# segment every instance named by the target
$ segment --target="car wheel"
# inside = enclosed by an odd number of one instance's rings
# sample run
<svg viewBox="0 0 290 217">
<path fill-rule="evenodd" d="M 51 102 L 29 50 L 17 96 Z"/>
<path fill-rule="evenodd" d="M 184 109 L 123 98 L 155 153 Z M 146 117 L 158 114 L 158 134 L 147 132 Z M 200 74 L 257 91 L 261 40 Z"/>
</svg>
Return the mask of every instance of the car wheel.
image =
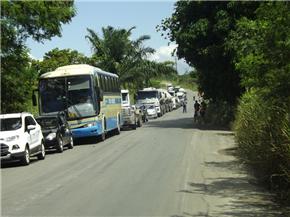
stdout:
<svg viewBox="0 0 290 217">
<path fill-rule="evenodd" d="M 135 122 L 132 126 L 132 129 L 135 130 L 136 130 L 137 126 L 136 119 Z"/>
<path fill-rule="evenodd" d="M 28 147 L 26 146 L 23 157 L 21 159 L 21 163 L 24 165 L 29 165 L 30 163 L 30 151 Z"/>
<path fill-rule="evenodd" d="M 64 148 L 63 147 L 63 140 L 60 135 L 59 137 L 58 135 L 57 140 L 57 151 L 60 153 L 62 153 Z"/>
<path fill-rule="evenodd" d="M 141 118 L 138 118 L 137 126 L 140 127 L 142 126 L 142 123 Z"/>
<path fill-rule="evenodd" d="M 41 153 L 37 155 L 37 157 L 40 161 L 41 160 L 45 159 L 45 148 L 42 140 L 41 145 Z"/>
<path fill-rule="evenodd" d="M 105 141 L 106 137 L 106 135 L 105 131 L 103 131 L 100 137 L 101 142 L 102 141 Z"/>
<path fill-rule="evenodd" d="M 74 145 L 73 137 L 71 135 L 70 137 L 70 141 L 68 145 L 69 150 L 70 149 L 73 149 Z"/>
</svg>

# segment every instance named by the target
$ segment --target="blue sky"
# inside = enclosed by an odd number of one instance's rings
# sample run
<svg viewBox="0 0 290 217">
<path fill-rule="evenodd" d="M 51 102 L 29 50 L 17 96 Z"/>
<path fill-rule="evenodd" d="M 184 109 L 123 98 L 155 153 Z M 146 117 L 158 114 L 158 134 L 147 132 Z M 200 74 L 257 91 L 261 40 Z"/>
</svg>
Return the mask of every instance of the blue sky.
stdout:
<svg viewBox="0 0 290 217">
<path fill-rule="evenodd" d="M 89 43 L 85 38 L 88 28 L 92 29 L 101 35 L 101 28 L 109 25 L 115 28 L 123 28 L 127 29 L 133 26 L 137 26 L 135 30 L 133 30 L 132 39 L 135 39 L 142 35 L 150 35 L 151 39 L 146 42 L 146 45 L 155 49 L 156 53 L 150 58 L 157 61 L 174 60 L 171 54 L 176 45 L 172 44 L 168 45 L 169 40 L 164 39 L 159 32 L 156 32 L 156 25 L 160 24 L 162 19 L 171 16 L 174 8 L 174 1 L 105 1 L 77 1 L 75 3 L 77 14 L 70 23 L 62 26 L 62 37 L 53 37 L 50 41 L 46 41 L 42 44 L 29 40 L 27 44 L 30 49 L 31 56 L 37 59 L 41 59 L 46 52 L 54 48 L 66 49 L 67 48 L 74 49 L 88 56 L 92 55 Z M 178 60 L 178 71 L 182 73 L 189 69 L 188 65 L 182 60 Z"/>
</svg>

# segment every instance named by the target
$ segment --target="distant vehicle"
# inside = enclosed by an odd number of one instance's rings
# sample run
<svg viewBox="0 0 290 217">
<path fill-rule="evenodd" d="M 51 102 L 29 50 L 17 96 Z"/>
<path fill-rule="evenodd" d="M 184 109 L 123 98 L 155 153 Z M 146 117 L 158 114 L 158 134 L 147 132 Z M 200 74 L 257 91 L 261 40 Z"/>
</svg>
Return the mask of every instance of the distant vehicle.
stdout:
<svg viewBox="0 0 290 217">
<path fill-rule="evenodd" d="M 185 96 L 184 92 L 177 92 L 176 94 L 181 104 L 185 101 L 186 95 Z"/>
<path fill-rule="evenodd" d="M 180 91 L 178 90 L 182 87 L 179 86 L 175 86 L 177 87 L 174 87 L 174 90 L 176 93 Z"/>
<path fill-rule="evenodd" d="M 165 94 L 166 102 L 165 100 L 166 103 L 168 112 L 172 111 L 173 109 L 173 98 L 169 92 L 165 90 L 164 92 Z"/>
<path fill-rule="evenodd" d="M 171 84 L 167 84 L 167 91 L 173 91 L 174 90 L 174 86 L 170 83 Z"/>
<path fill-rule="evenodd" d="M 37 123 L 32 114 L 28 113 L 15 113 L 13 114 L 6 114 L 0 115 L 0 123 L 1 129 L 0 133 L 1 153 L 1 160 L 20 160 L 23 165 L 27 165 L 30 164 L 30 157 L 35 156 L 40 160 L 45 159 L 45 148 L 43 142 L 43 136 L 40 125 Z"/>
<path fill-rule="evenodd" d="M 145 105 L 139 105 L 141 106 L 137 105 L 135 106 L 140 109 L 143 123 L 148 122 L 148 118 L 147 109 Z"/>
<path fill-rule="evenodd" d="M 177 98 L 176 94 L 174 90 L 170 90 L 168 91 L 169 93 L 172 97 L 172 107 L 173 109 L 177 109 L 180 105 L 179 106 L 179 102 Z"/>
<path fill-rule="evenodd" d="M 83 64 L 78 65 L 71 65 L 60 67 L 54 71 L 43 74 L 40 76 L 38 89 L 39 93 L 39 112 L 41 116 L 46 115 L 54 115 L 63 110 L 67 115 L 69 124 L 74 138 L 91 137 L 98 137 L 102 140 L 105 140 L 107 132 L 114 130 L 118 135 L 120 131 L 121 95 L 118 75 L 110 73 L 89 65 Z M 33 94 L 33 104 L 36 105 L 36 98 Z"/>
<path fill-rule="evenodd" d="M 157 118 L 158 116 L 158 114 L 155 106 L 153 105 L 148 105 L 147 108 L 147 112 L 148 118 Z"/>
<path fill-rule="evenodd" d="M 129 90 L 121 90 L 122 98 L 122 108 L 121 123 L 122 127 L 124 127 L 128 126 L 136 130 L 137 126 L 141 127 L 142 125 L 142 115 L 140 109 L 133 105 L 131 105 L 130 100 Z"/>
<path fill-rule="evenodd" d="M 64 146 L 66 146 L 70 149 L 72 149 L 74 145 L 72 133 L 69 126 L 67 122 L 64 114 L 57 114 L 59 115 L 43 116 L 37 117 L 36 120 L 39 124 L 41 127 L 44 138 L 44 145 L 46 149 L 50 149 L 52 148 L 56 149 L 60 153 L 64 151 Z"/>
<path fill-rule="evenodd" d="M 140 107 L 141 105 L 145 105 L 147 108 L 147 105 L 153 105 L 156 107 L 157 113 L 159 117 L 163 115 L 165 112 L 165 99 L 161 91 L 154 88 L 144 88 L 143 90 L 139 90 L 137 93 L 137 106 Z"/>
</svg>

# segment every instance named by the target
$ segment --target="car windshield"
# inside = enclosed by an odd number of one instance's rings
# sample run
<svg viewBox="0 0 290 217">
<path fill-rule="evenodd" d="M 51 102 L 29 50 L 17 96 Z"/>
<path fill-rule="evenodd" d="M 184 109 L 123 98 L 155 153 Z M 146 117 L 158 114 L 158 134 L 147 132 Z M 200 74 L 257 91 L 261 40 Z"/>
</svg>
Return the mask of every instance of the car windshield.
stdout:
<svg viewBox="0 0 290 217">
<path fill-rule="evenodd" d="M 21 118 L 3 118 L 5 119 L 0 119 L 1 132 L 2 131 L 11 131 L 19 129 L 22 127 L 22 123 Z"/>
<path fill-rule="evenodd" d="M 156 108 L 152 105 L 148 107 L 148 109 L 152 109 Z"/>
<path fill-rule="evenodd" d="M 38 118 L 36 119 L 39 124 L 40 125 L 42 129 L 53 129 L 57 128 L 58 124 L 57 118 L 55 117 L 46 117 L 44 118 Z"/>
<path fill-rule="evenodd" d="M 127 104 L 128 102 L 128 93 L 122 93 L 122 104 Z"/>
<path fill-rule="evenodd" d="M 157 98 L 157 91 L 139 91 L 137 94 L 137 99 L 140 100 L 146 99 Z"/>
</svg>

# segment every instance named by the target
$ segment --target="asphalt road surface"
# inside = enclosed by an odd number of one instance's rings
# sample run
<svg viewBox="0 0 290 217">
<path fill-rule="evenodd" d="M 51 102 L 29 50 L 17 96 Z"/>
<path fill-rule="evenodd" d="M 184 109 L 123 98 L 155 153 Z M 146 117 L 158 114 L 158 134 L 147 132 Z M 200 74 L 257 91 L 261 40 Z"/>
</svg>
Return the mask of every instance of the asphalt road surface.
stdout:
<svg viewBox="0 0 290 217">
<path fill-rule="evenodd" d="M 15 163 L 2 165 L 1 172 L 1 208 L 2 216 L 173 216 L 178 217 L 187 216 L 284 216 L 283 209 L 272 202 L 272 196 L 255 184 L 255 180 L 248 175 L 234 156 L 234 145 L 232 132 L 228 131 L 209 129 L 205 126 L 197 126 L 193 124 L 193 110 L 192 93 L 189 93 L 188 113 L 182 113 L 182 109 L 176 110 L 146 124 L 136 130 L 122 131 L 121 135 L 109 137 L 105 142 L 95 143 L 91 141 L 83 141 L 72 150 L 66 150 L 61 154 L 50 152 L 43 161 L 34 160 L 29 166 L 19 166 Z"/>
</svg>

